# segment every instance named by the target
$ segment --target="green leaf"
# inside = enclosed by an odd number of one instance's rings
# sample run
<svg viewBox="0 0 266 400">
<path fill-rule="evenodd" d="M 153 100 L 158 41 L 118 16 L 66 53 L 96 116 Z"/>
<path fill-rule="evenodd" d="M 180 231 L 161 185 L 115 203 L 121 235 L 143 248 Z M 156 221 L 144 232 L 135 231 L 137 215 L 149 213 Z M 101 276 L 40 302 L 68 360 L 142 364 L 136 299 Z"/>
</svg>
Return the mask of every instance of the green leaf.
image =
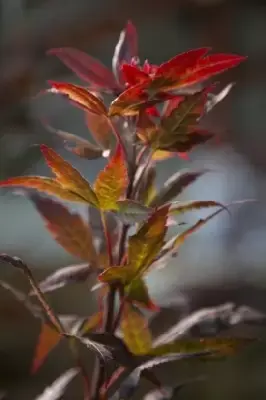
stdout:
<svg viewBox="0 0 266 400">
<path fill-rule="evenodd" d="M 131 284 L 127 287 L 125 287 L 125 294 L 128 300 L 132 301 L 133 302 L 142 307 L 146 308 L 150 310 L 157 311 L 159 310 L 159 307 L 154 304 L 149 295 L 148 288 L 146 284 L 143 279 L 139 278 L 133 280 Z"/>
<path fill-rule="evenodd" d="M 171 207 L 169 213 L 171 215 L 175 215 L 175 216 L 185 212 L 192 211 L 204 208 L 218 207 L 223 209 L 229 212 L 227 208 L 221 203 L 214 201 L 203 201 L 198 201 L 177 202 L 175 202 L 171 203 Z"/>
<path fill-rule="evenodd" d="M 121 321 L 121 328 L 123 335 L 124 341 L 128 348 L 133 354 L 138 355 L 147 354 L 152 346 L 152 337 L 148 325 L 148 323 L 144 316 L 136 309 L 127 303 L 124 308 L 124 309 Z"/>
<path fill-rule="evenodd" d="M 254 341 L 253 339 L 241 338 L 201 338 L 197 339 L 179 339 L 175 341 L 168 343 L 163 344 L 153 348 L 149 353 L 152 355 L 158 356 L 163 355 L 175 353 L 183 353 L 187 354 L 192 353 L 203 351 L 209 351 L 214 353 L 212 353 L 202 357 L 205 358 L 215 358 L 223 356 L 229 356 L 237 353 L 240 349 Z"/>
</svg>

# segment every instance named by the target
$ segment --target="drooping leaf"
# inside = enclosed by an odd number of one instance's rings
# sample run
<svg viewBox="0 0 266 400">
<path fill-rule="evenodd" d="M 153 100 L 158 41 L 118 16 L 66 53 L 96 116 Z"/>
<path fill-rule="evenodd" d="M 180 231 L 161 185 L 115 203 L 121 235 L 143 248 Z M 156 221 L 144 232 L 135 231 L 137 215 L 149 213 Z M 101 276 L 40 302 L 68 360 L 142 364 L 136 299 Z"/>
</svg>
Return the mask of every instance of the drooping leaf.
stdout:
<svg viewBox="0 0 266 400">
<path fill-rule="evenodd" d="M 222 89 L 219 93 L 215 95 L 216 94 L 209 93 L 207 102 L 206 103 L 206 113 L 210 112 L 213 108 L 227 96 L 233 87 L 234 85 L 234 83 L 230 83 Z"/>
<path fill-rule="evenodd" d="M 185 152 L 176 152 L 164 150 L 157 150 L 153 152 L 153 154 L 152 159 L 157 162 L 166 160 L 170 158 L 177 157 L 182 158 L 180 159 L 188 160 L 188 154 Z"/>
<path fill-rule="evenodd" d="M 254 341 L 253 339 L 241 338 L 200 338 L 198 339 L 181 339 L 154 347 L 150 352 L 150 354 L 155 355 L 163 355 L 177 353 L 183 353 L 187 354 L 192 353 L 203 351 L 210 351 L 214 353 L 206 355 L 202 355 L 202 358 L 221 358 L 219 357 L 234 355 L 241 349 Z"/>
<path fill-rule="evenodd" d="M 193 383 L 195 383 L 204 380 L 204 377 L 199 377 L 197 378 L 191 379 L 183 382 L 179 384 L 174 387 L 165 386 L 160 389 L 156 389 L 151 391 L 145 396 L 143 400 L 167 400 L 174 399 L 179 393 L 182 389 Z"/>
<path fill-rule="evenodd" d="M 120 68 L 123 62 L 131 62 L 132 59 L 138 57 L 138 43 L 137 32 L 135 27 L 131 21 L 128 21 L 125 27 L 122 31 L 119 38 L 118 42 L 115 48 L 114 55 L 112 60 L 112 64 L 113 72 L 119 82 L 123 83 L 121 80 L 121 73 Z"/>
<path fill-rule="evenodd" d="M 71 48 L 59 48 L 55 49 L 48 50 L 48 54 L 57 56 L 65 65 L 73 71 L 83 80 L 91 84 L 92 87 L 106 90 L 117 90 L 118 86 L 116 82 L 112 73 L 101 63 L 97 60 L 83 52 L 79 50 Z"/>
<path fill-rule="evenodd" d="M 148 167 L 144 171 L 142 179 L 140 180 L 136 191 L 135 192 L 135 198 L 146 206 L 150 204 L 151 199 L 155 196 L 156 192 L 155 182 L 156 174 L 156 172 L 155 167 L 151 162 Z"/>
<path fill-rule="evenodd" d="M 32 373 L 36 373 L 48 355 L 55 347 L 60 341 L 61 340 L 61 336 L 57 331 L 46 324 L 42 324 L 40 334 L 38 338 L 38 342 L 35 350 L 35 354 L 33 360 L 32 368 L 31 369 Z"/>
<path fill-rule="evenodd" d="M 94 187 L 95 192 L 102 210 L 117 210 L 118 208 L 117 201 L 124 195 L 126 188 L 128 184 L 128 178 L 126 162 L 121 144 L 118 144 L 115 153 L 105 168 L 105 169 L 100 172 L 95 182 Z"/>
<path fill-rule="evenodd" d="M 54 128 L 49 125 L 45 124 L 45 127 L 51 132 L 55 134 L 59 137 L 64 141 L 64 145 L 67 150 L 83 158 L 90 160 L 99 158 L 105 156 L 103 149 L 100 147 L 91 143 L 87 140 L 73 134 Z M 94 115 L 96 114 L 91 114 Z"/>
<path fill-rule="evenodd" d="M 50 148 L 45 145 L 41 145 L 41 150 L 45 158 L 47 164 L 55 175 L 56 177 L 56 182 L 58 182 L 62 188 L 72 193 L 77 194 L 80 198 L 89 203 L 97 207 L 98 205 L 98 201 L 97 197 L 89 184 L 75 168 L 60 156 L 54 150 Z"/>
<path fill-rule="evenodd" d="M 146 308 L 153 311 L 158 311 L 159 307 L 152 301 L 149 295 L 148 288 L 146 284 L 143 279 L 139 278 L 140 279 L 136 279 L 128 286 L 130 287 L 125 286 L 125 294 L 128 300 L 132 302 L 137 304 L 138 306 Z"/>
<path fill-rule="evenodd" d="M 55 240 L 68 252 L 76 257 L 89 262 L 92 268 L 97 268 L 98 262 L 97 254 L 93 242 L 93 235 L 89 225 L 85 223 L 80 214 L 72 212 L 62 204 L 53 200 L 35 195 L 30 196 L 30 197 L 45 223 L 47 228 Z M 72 270 L 72 274 L 75 268 L 71 268 L 68 272 Z"/>
<path fill-rule="evenodd" d="M 51 292 L 63 287 L 74 283 L 85 282 L 88 278 L 93 272 L 88 264 L 80 264 L 76 265 L 72 265 L 65 267 L 61 268 L 50 275 L 38 284 L 43 293 Z"/>
<path fill-rule="evenodd" d="M 224 209 L 229 212 L 227 208 L 222 203 L 214 201 L 209 200 L 205 201 L 204 200 L 200 200 L 198 201 L 194 201 L 180 202 L 176 201 L 171 203 L 171 207 L 169 211 L 170 216 L 171 215 L 175 215 L 175 216 L 185 212 L 197 210 L 202 208 L 206 208 L 217 207 Z"/>
<path fill-rule="evenodd" d="M 109 150 L 112 146 L 113 137 L 109 122 L 105 116 L 93 113 L 89 111 L 88 110 L 85 114 L 85 120 L 87 127 L 89 130 L 95 141 L 104 149 Z"/>
<path fill-rule="evenodd" d="M 138 310 L 133 308 L 130 304 L 126 304 L 123 313 L 121 321 L 121 328 L 123 335 L 123 339 L 129 350 L 134 354 L 139 355 L 148 353 L 152 346 L 152 337 L 148 325 L 148 323 L 144 316 Z"/>
<path fill-rule="evenodd" d="M 164 184 L 163 188 L 158 192 L 157 196 L 154 197 L 150 203 L 150 207 L 159 206 L 172 200 L 183 192 L 184 189 L 194 182 L 206 172 L 206 169 L 201 171 L 194 171 L 196 172 L 184 171 L 178 172 L 172 175 Z"/>
<path fill-rule="evenodd" d="M 107 110 L 103 102 L 96 96 L 83 87 L 68 83 L 60 82 L 49 81 L 50 86 L 53 88 L 49 90 L 50 93 L 59 94 L 66 96 L 73 104 L 82 109 L 89 112 L 99 115 L 107 115 Z"/>
<path fill-rule="evenodd" d="M 48 387 L 46 388 L 42 394 L 38 396 L 35 400 L 56 400 L 61 399 L 65 392 L 66 388 L 71 381 L 78 373 L 78 369 L 77 368 L 73 368 L 68 370 L 61 375 Z"/>
</svg>

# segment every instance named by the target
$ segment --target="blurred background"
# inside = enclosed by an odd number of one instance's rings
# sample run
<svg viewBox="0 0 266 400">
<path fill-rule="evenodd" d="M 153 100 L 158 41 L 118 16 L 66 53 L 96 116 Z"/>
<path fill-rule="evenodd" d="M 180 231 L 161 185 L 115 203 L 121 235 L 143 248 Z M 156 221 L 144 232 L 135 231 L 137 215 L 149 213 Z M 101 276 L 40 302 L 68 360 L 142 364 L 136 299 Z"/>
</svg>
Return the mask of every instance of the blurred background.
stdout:
<svg viewBox="0 0 266 400">
<path fill-rule="evenodd" d="M 266 142 L 264 114 L 266 107 L 266 1 L 202 0 L 78 0 L 0 0 L 0 179 L 25 174 L 49 174 L 41 158 L 37 144 L 45 143 L 54 147 L 70 160 L 91 182 L 103 164 L 101 160 L 88 162 L 66 152 L 49 132 L 43 128 L 40 119 L 47 119 L 51 125 L 85 137 L 90 136 L 80 112 L 59 98 L 48 96 L 34 99 L 35 95 L 45 87 L 47 79 L 79 82 L 75 76 L 54 57 L 45 56 L 46 50 L 55 47 L 76 47 L 99 59 L 110 68 L 113 51 L 121 30 L 129 18 L 133 21 L 139 32 L 141 60 L 148 59 L 153 63 L 160 63 L 178 53 L 193 48 L 209 46 L 216 52 L 237 53 L 248 56 L 248 62 L 220 77 L 221 87 L 230 82 L 237 82 L 230 95 L 214 109 L 205 121 L 207 127 L 220 135 L 223 143 L 204 146 L 194 151 L 189 162 L 176 159 L 158 165 L 158 186 L 180 168 L 209 168 L 214 170 L 184 192 L 183 199 L 210 199 L 225 202 L 246 198 L 256 198 L 258 203 L 235 206 L 231 219 L 225 214 L 219 216 L 189 240 L 173 263 L 165 270 L 152 273 L 147 281 L 156 302 L 167 308 L 165 320 L 159 322 L 167 328 L 170 322 L 176 321 L 182 307 L 192 310 L 229 301 L 251 305 L 266 313 L 266 175 Z M 40 325 L 9 293 L 0 288 L 0 391 L 8 391 L 8 399 L 31 400 L 72 363 L 61 347 L 52 354 L 36 376 L 29 377 L 29 368 Z M 50 237 L 37 213 L 28 200 L 1 189 L 0 200 L 0 251 L 21 257 L 32 267 L 36 276 L 42 278 L 55 269 L 75 262 Z M 254 333 L 262 339 L 262 344 L 232 360 L 213 365 L 171 366 L 172 379 L 179 379 L 207 371 L 210 375 L 209 381 L 196 384 L 182 393 L 179 398 L 232 399 L 266 398 L 265 370 L 266 366 L 266 347 L 263 343 L 265 332 L 260 330 Z M 51 302 L 61 313 L 90 315 L 96 307 L 94 297 L 80 285 L 61 290 L 49 296 Z M 5 265 L 1 265 L 0 277 L 20 289 L 29 290 L 22 275 Z M 168 368 L 159 370 L 167 383 L 171 383 Z M 83 398 L 75 391 L 63 398 L 76 399 Z M 204 213 L 191 216 L 191 222 Z"/>
</svg>

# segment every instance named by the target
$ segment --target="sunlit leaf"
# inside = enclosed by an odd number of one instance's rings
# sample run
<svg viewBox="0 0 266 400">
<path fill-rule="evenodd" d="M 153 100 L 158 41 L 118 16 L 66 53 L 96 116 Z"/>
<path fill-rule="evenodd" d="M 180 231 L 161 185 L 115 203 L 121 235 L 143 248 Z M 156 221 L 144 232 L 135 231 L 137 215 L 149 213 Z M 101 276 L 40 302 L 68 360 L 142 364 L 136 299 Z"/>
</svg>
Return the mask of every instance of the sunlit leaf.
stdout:
<svg viewBox="0 0 266 400">
<path fill-rule="evenodd" d="M 98 205 L 98 200 L 88 181 L 85 180 L 82 176 L 75 168 L 52 149 L 45 145 L 41 145 L 41 150 L 45 158 L 47 164 L 55 175 L 56 177 L 56 182 L 58 182 L 62 188 L 72 193 L 77 194 L 80 198 L 89 203 L 97 207 Z"/>
<path fill-rule="evenodd" d="M 30 196 L 30 198 L 46 224 L 46 227 L 57 242 L 68 252 L 76 257 L 78 257 L 83 260 L 89 261 L 93 269 L 98 266 L 97 254 L 93 242 L 93 236 L 89 225 L 85 223 L 80 214 L 72 212 L 62 204 L 48 198 L 44 198 L 37 195 Z"/>
<path fill-rule="evenodd" d="M 68 370 L 61 375 L 48 387 L 45 388 L 44 392 L 35 399 L 36 400 L 56 400 L 61 399 L 65 392 L 67 386 L 78 373 L 78 369 L 74 368 Z"/>
<path fill-rule="evenodd" d="M 88 264 L 81 264 L 77 265 L 72 265 L 65 267 L 61 268 L 50 275 L 38 284 L 43 293 L 55 291 L 56 290 L 70 284 L 82 282 L 85 282 L 88 278 L 93 272 Z"/>
<path fill-rule="evenodd" d="M 153 152 L 153 154 L 152 159 L 155 161 L 163 161 L 173 157 L 178 157 L 182 159 L 187 160 L 189 159 L 187 154 L 186 152 L 180 153 L 182 152 L 176 152 L 164 150 L 157 150 Z"/>
<path fill-rule="evenodd" d="M 140 228 L 137 233 L 129 238 L 128 245 L 128 262 L 132 269 L 138 274 L 143 274 L 150 265 L 160 250 L 162 246 L 165 236 L 168 227 L 166 227 L 169 209 L 169 206 L 163 206 L 160 210 L 156 210 Z"/>
<path fill-rule="evenodd" d="M 121 321 L 121 328 L 123 335 L 123 339 L 128 348 L 132 353 L 137 355 L 144 354 L 148 353 L 152 346 L 152 337 L 149 329 L 147 320 L 138 310 L 133 308 L 130 304 L 125 304 L 124 310 Z"/>
<path fill-rule="evenodd" d="M 32 373 L 35 373 L 40 367 L 41 366 L 48 355 L 55 347 L 60 341 L 61 340 L 61 336 L 57 331 L 46 324 L 42 324 L 40 334 L 38 338 L 38 342 L 35 350 L 35 354 L 33 360 L 32 369 Z"/>
<path fill-rule="evenodd" d="M 77 49 L 69 48 L 56 48 L 48 51 L 48 54 L 57 56 L 62 62 L 79 76 L 83 80 L 91 84 L 95 88 L 111 90 L 117 90 L 118 86 L 116 82 L 112 73 L 101 63 L 97 60 L 83 52 Z"/>
<path fill-rule="evenodd" d="M 150 353 L 154 355 L 163 355 L 175 353 L 183 353 L 187 354 L 202 351 L 212 351 L 215 353 L 201 357 L 206 358 L 218 358 L 222 356 L 228 356 L 236 354 L 241 349 L 254 341 L 253 339 L 239 338 L 200 338 L 198 339 L 181 339 L 168 343 L 162 344 L 158 346 L 154 347 Z"/>
<path fill-rule="evenodd" d="M 194 182 L 206 172 L 205 169 L 201 171 L 194 171 L 196 172 L 184 171 L 178 172 L 172 175 L 164 184 L 163 188 L 158 192 L 157 196 L 154 197 L 150 203 L 150 206 L 154 207 L 155 206 L 159 206 L 172 200 L 183 192 L 184 189 Z"/>
<path fill-rule="evenodd" d="M 126 162 L 122 148 L 120 144 L 118 144 L 116 151 L 107 165 L 99 174 L 96 180 L 94 185 L 94 189 L 100 204 L 100 208 L 104 210 L 117 210 L 118 208 L 117 201 L 124 195 L 126 188 L 128 184 L 128 178 Z"/>
<path fill-rule="evenodd" d="M 34 189 L 40 192 L 46 193 L 53 196 L 61 198 L 63 200 L 78 202 L 85 202 L 85 200 L 77 194 L 73 192 L 67 190 L 62 187 L 55 179 L 38 176 L 25 176 L 23 177 L 16 177 L 7 179 L 4 181 L 0 181 L 0 187 L 18 187 L 30 189 Z"/>
<path fill-rule="evenodd" d="M 101 323 L 103 318 L 103 313 L 102 311 L 98 311 L 98 312 L 94 314 L 84 321 L 84 323 L 81 328 L 80 331 L 80 332 L 82 335 L 93 330 L 99 326 L 100 326 Z"/>
<path fill-rule="evenodd" d="M 99 115 L 107 115 L 107 110 L 103 102 L 96 96 L 83 87 L 68 83 L 60 82 L 49 81 L 49 84 L 53 87 L 50 90 L 51 93 L 64 95 L 75 105 L 84 110 Z"/>
</svg>

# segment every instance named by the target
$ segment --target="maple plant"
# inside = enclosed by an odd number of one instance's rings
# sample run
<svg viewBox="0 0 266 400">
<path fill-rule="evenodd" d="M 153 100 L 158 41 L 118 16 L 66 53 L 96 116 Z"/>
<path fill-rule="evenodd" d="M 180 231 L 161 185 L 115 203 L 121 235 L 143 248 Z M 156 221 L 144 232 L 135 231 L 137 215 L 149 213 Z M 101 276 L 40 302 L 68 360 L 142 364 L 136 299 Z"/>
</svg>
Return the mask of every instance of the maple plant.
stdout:
<svg viewBox="0 0 266 400">
<path fill-rule="evenodd" d="M 205 310 L 182 319 L 171 329 L 155 339 L 149 327 L 149 316 L 160 312 L 160 308 L 150 297 L 145 277 L 151 270 L 167 266 L 187 237 L 230 206 L 212 200 L 180 202 L 176 199 L 184 189 L 202 176 L 206 171 L 181 170 L 175 173 L 158 189 L 155 184 L 158 163 L 171 157 L 187 158 L 189 152 L 212 138 L 214 134 L 201 128 L 201 119 L 220 101 L 227 95 L 232 85 L 228 85 L 218 94 L 213 93 L 216 85 L 210 83 L 210 78 L 240 64 L 246 57 L 229 54 L 210 54 L 210 48 L 201 48 L 180 54 L 158 66 L 145 61 L 141 66 L 138 56 L 137 32 L 133 24 L 129 21 L 121 34 L 113 56 L 112 71 L 85 53 L 71 48 L 50 49 L 49 54 L 56 56 L 86 84 L 80 85 L 52 81 L 45 92 L 64 96 L 75 106 L 81 109 L 95 142 L 46 126 L 61 139 L 67 150 L 90 161 L 102 157 L 106 159 L 106 166 L 98 175 L 93 185 L 84 178 L 79 171 L 52 149 L 43 144 L 40 150 L 54 177 L 32 176 L 14 177 L 0 182 L 0 187 L 20 187 L 37 209 L 55 240 L 70 254 L 80 259 L 80 264 L 68 266 L 58 270 L 41 282 L 37 282 L 27 264 L 18 258 L 2 254 L 0 259 L 23 271 L 32 287 L 30 293 L 26 296 L 3 281 L 1 285 L 12 292 L 42 323 L 31 372 L 36 372 L 52 349 L 62 340 L 66 341 L 73 355 L 75 366 L 60 377 L 38 399 L 54 400 L 62 396 L 69 382 L 80 373 L 84 380 L 84 399 L 129 399 L 138 387 L 140 378 L 148 380 L 156 387 L 150 399 L 171 399 L 183 385 L 178 383 L 172 388 L 166 388 L 154 372 L 153 367 L 159 364 L 193 358 L 212 360 L 231 355 L 250 339 L 224 338 L 216 334 L 208 336 L 189 336 L 193 327 L 209 319 L 222 321 L 224 330 L 234 324 L 236 312 L 239 321 L 248 315 L 231 305 Z M 94 290 L 98 298 L 99 309 L 94 315 L 69 319 L 53 310 L 46 299 L 46 294 L 66 285 L 87 281 L 88 277 L 95 278 Z M 180 223 L 180 215 L 201 208 L 214 208 L 213 213 L 189 226 Z M 94 376 L 88 377 L 86 362 L 80 357 L 81 345 L 96 354 Z M 70 209 L 68 202 L 82 203 L 88 207 L 89 221 Z M 179 233 L 171 237 L 170 226 L 175 226 Z M 111 373 L 110 364 L 114 367 Z"/>
</svg>

